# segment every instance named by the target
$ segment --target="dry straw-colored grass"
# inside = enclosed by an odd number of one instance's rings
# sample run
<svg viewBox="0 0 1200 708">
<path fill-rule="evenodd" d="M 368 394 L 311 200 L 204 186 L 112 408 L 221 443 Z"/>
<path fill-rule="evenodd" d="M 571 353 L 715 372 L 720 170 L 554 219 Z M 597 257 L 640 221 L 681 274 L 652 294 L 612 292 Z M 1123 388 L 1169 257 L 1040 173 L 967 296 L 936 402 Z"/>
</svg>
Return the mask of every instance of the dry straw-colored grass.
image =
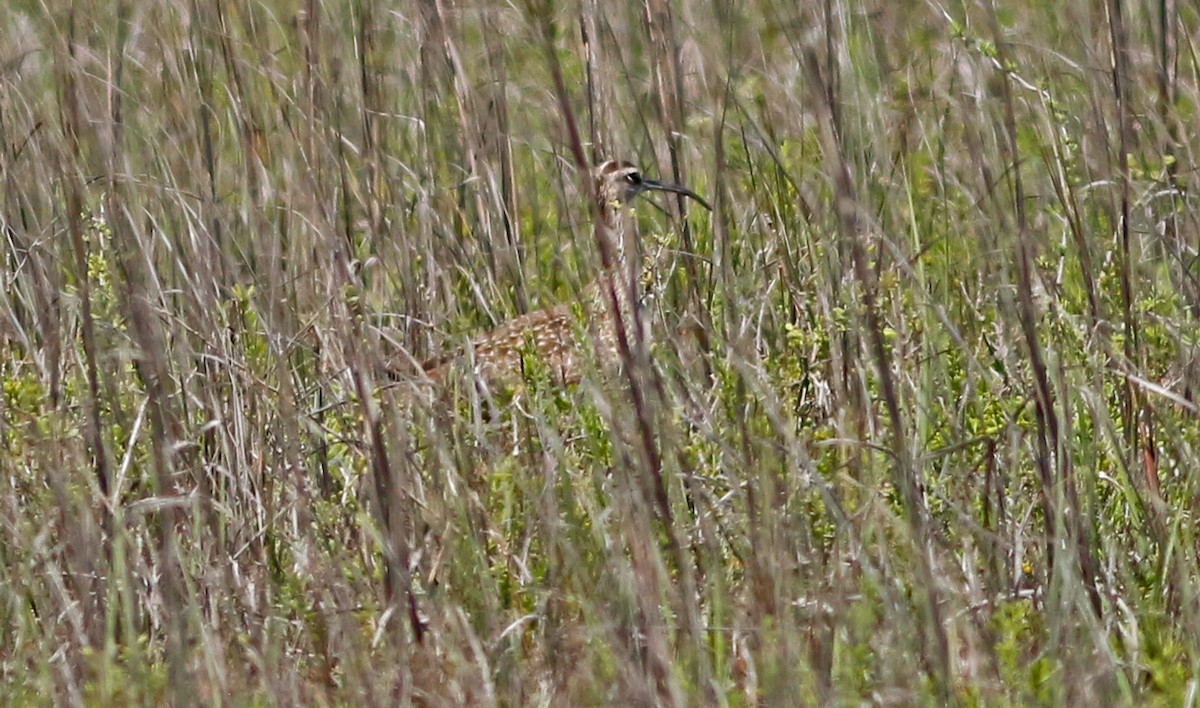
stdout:
<svg viewBox="0 0 1200 708">
<path fill-rule="evenodd" d="M 1195 197 L 1200 15 L 1180 2 L 783 3 L 611 2 L 14 2 L 0 10 L 0 697 L 2 703 L 465 704 L 1184 703 L 1195 698 L 1200 667 L 1197 546 L 1200 244 Z M 716 211 L 682 215 L 674 199 L 640 210 L 650 339 L 627 342 L 621 371 L 564 389 L 531 357 L 516 390 L 485 391 L 463 384 L 431 399 L 380 377 L 383 361 L 432 359 L 457 350 L 471 333 L 578 294 L 599 266 L 585 168 L 607 157 L 625 158 L 707 195 Z"/>
</svg>

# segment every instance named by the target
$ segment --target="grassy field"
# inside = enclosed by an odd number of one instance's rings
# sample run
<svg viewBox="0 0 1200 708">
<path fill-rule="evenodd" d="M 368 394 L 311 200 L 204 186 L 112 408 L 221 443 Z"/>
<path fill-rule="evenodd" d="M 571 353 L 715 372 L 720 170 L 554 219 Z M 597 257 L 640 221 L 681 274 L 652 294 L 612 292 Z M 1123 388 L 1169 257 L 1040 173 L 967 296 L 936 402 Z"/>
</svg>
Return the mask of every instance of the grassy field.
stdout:
<svg viewBox="0 0 1200 708">
<path fill-rule="evenodd" d="M 296 705 L 1194 704 L 1200 684 L 1200 408 L 1200 213 L 1191 191 L 1200 145 L 1200 13 L 1179 0 L 943 3 L 647 0 L 643 3 L 455 0 L 373 2 L 8 2 L 0 8 L 0 703 Z M 638 206 L 651 334 L 619 376 L 598 373 L 565 390 L 531 359 L 520 388 L 486 395 L 465 384 L 430 404 L 380 376 L 382 362 L 443 356 L 499 321 L 577 296 L 599 267 L 583 167 L 610 157 L 636 160 L 649 175 L 687 184 L 713 202 L 713 213 L 661 199 Z"/>
</svg>

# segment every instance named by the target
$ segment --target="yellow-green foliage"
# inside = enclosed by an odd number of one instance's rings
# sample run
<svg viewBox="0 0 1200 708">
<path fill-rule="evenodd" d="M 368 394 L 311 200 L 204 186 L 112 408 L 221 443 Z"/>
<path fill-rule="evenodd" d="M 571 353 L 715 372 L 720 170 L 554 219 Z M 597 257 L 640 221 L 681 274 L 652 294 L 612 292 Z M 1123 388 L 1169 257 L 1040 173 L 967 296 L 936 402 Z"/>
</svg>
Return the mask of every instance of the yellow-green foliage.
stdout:
<svg viewBox="0 0 1200 708">
<path fill-rule="evenodd" d="M 1194 178 L 1200 72 L 1186 39 L 1200 33 L 1192 7 L 1009 2 L 921 7 L 892 3 L 483 3 L 68 3 L 7 2 L 0 14 L 0 502 L 0 702 L 13 703 L 450 704 L 1181 704 L 1200 665 L 1195 519 L 1200 446 Z M 584 335 L 587 310 L 572 300 L 597 273 L 596 230 L 575 148 L 586 160 L 635 159 L 649 178 L 684 179 L 718 208 L 677 213 L 673 198 L 635 202 L 650 363 L 563 387 L 527 341 L 517 387 L 483 391 L 464 375 L 425 397 L 420 364 L 514 314 L 568 301 Z"/>
</svg>

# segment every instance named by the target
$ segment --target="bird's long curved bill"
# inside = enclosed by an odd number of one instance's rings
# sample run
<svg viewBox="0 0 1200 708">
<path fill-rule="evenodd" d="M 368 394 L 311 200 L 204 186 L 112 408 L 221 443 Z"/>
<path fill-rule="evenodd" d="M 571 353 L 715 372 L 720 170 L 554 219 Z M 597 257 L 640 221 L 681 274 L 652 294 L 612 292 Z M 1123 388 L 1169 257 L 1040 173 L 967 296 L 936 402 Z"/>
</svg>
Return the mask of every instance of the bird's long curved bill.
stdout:
<svg viewBox="0 0 1200 708">
<path fill-rule="evenodd" d="M 648 190 L 653 190 L 676 193 L 686 196 L 697 202 L 706 209 L 712 212 L 712 208 L 706 200 L 693 191 L 680 185 L 672 183 L 649 179 L 643 179 L 643 185 Z"/>
</svg>

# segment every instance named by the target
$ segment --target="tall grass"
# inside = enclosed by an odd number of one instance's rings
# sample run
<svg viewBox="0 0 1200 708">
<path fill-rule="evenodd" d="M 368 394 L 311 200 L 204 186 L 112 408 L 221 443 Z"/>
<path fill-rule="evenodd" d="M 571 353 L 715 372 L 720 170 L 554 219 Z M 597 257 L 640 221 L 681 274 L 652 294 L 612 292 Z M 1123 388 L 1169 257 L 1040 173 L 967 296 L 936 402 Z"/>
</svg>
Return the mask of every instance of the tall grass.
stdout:
<svg viewBox="0 0 1200 708">
<path fill-rule="evenodd" d="M 1187 3 L 883 3 L 523 2 L 16 2 L 0 6 L 0 278 L 0 699 L 7 703 L 459 704 L 1192 703 L 1200 670 L 1198 569 L 1200 232 L 1195 199 L 1200 14 Z M 532 359 L 520 390 L 487 392 L 462 384 L 430 405 L 379 373 L 456 351 L 471 333 L 577 294 L 598 269 L 587 165 L 622 157 L 710 197 L 711 216 L 671 199 L 639 207 L 650 337 L 630 339 L 621 375 L 598 374 L 565 391 Z"/>
</svg>

